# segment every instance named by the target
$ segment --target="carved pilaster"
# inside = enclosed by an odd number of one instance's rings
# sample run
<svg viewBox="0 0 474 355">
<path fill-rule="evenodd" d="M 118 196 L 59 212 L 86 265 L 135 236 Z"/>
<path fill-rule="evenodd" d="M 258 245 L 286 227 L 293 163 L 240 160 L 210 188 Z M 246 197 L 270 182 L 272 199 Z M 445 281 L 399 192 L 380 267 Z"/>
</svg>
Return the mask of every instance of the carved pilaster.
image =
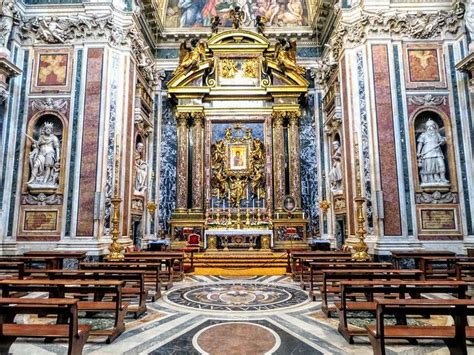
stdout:
<svg viewBox="0 0 474 355">
<path fill-rule="evenodd" d="M 285 113 L 277 111 L 272 113 L 273 123 L 273 143 L 274 167 L 273 165 L 274 173 L 274 203 L 276 211 L 283 211 L 283 198 L 285 194 L 285 168 L 284 145 L 284 133 L 283 126 Z"/>
<path fill-rule="evenodd" d="M 184 212 L 187 210 L 188 190 L 188 128 L 187 124 L 190 114 L 188 113 L 178 113 L 177 118 L 177 141 L 178 145 L 177 152 L 177 169 L 176 208 L 176 212 Z"/>
<path fill-rule="evenodd" d="M 192 209 L 195 211 L 203 211 L 203 184 L 204 180 L 203 176 L 204 172 L 203 165 L 203 151 L 204 129 L 204 114 L 201 112 L 197 112 L 192 114 L 194 120 L 192 130 L 194 148 L 193 149 L 192 167 L 193 171 L 192 182 Z"/>
<path fill-rule="evenodd" d="M 289 155 L 288 159 L 289 163 L 289 184 L 290 194 L 295 198 L 297 210 L 301 208 L 301 179 L 300 156 L 300 145 L 299 124 L 300 112 L 293 111 L 288 113 L 288 151 Z"/>
</svg>

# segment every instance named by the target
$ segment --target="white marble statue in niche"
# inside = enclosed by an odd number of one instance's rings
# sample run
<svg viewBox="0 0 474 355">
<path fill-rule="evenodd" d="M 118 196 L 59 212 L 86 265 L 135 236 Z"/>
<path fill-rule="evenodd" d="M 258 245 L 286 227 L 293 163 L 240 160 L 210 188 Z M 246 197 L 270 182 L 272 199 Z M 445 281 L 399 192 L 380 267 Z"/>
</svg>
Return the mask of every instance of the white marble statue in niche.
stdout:
<svg viewBox="0 0 474 355">
<path fill-rule="evenodd" d="M 31 188 L 57 188 L 60 170 L 60 141 L 58 137 L 53 134 L 54 128 L 54 124 L 50 122 L 45 122 L 40 129 L 40 134 L 37 140 L 30 138 L 32 142 L 32 150 L 29 155 L 30 171 L 30 178 L 27 184 Z"/>
<path fill-rule="evenodd" d="M 146 188 L 147 184 L 147 175 L 148 165 L 143 158 L 144 152 L 144 145 L 142 142 L 138 142 L 136 146 L 135 155 L 135 168 L 136 172 L 135 179 L 135 192 L 139 193 L 143 192 Z"/>
<path fill-rule="evenodd" d="M 445 157 L 441 147 L 446 144 L 447 139 L 439 133 L 439 128 L 437 123 L 431 119 L 428 119 L 425 124 L 425 131 L 418 136 L 417 143 L 417 157 L 421 182 L 421 187 L 436 186 L 449 186 L 449 181 L 445 178 L 446 170 Z"/>
<path fill-rule="evenodd" d="M 332 154 L 331 156 L 332 166 L 329 172 L 329 179 L 331 191 L 335 193 L 342 193 L 342 155 L 340 143 L 337 139 L 332 144 Z"/>
</svg>

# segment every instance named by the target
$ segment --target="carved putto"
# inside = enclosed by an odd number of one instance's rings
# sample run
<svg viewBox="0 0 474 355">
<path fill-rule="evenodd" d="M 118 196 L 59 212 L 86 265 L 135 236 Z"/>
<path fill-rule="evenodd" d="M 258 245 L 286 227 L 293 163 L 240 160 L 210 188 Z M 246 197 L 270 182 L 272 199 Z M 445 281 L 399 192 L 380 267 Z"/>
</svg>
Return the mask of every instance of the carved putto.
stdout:
<svg viewBox="0 0 474 355">
<path fill-rule="evenodd" d="M 53 134 L 54 128 L 54 124 L 50 122 L 45 122 L 41 128 L 39 138 L 36 140 L 28 136 L 28 137 L 32 142 L 32 150 L 29 156 L 30 170 L 30 178 L 27 184 L 31 189 L 40 188 L 57 188 L 60 171 L 60 142 L 58 137 Z"/>
<path fill-rule="evenodd" d="M 449 186 L 449 182 L 446 178 L 446 170 L 445 157 L 441 147 L 446 144 L 447 139 L 439 133 L 439 128 L 437 123 L 431 119 L 428 119 L 425 124 L 425 131 L 418 136 L 417 141 L 417 156 L 421 182 L 421 187 L 438 186 Z"/>
<path fill-rule="evenodd" d="M 245 20 L 245 12 L 241 10 L 240 6 L 236 6 L 235 8 L 230 10 L 229 12 L 229 16 L 232 22 L 232 25 L 233 29 L 238 29 L 242 26 L 241 25 Z"/>
</svg>

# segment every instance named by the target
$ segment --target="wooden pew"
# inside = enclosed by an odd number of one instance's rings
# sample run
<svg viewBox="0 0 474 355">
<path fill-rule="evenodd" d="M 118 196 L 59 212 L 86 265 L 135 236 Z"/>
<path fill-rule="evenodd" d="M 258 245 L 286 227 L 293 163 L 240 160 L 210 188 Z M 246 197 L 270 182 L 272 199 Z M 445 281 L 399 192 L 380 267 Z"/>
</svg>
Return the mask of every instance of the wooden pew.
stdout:
<svg viewBox="0 0 474 355">
<path fill-rule="evenodd" d="M 46 270 L 26 270 L 30 275 L 34 276 L 35 274 L 44 275 L 50 279 L 67 280 L 113 280 L 124 281 L 125 285 L 122 289 L 122 298 L 126 297 L 137 298 L 138 305 L 131 305 L 127 308 L 129 313 L 133 313 L 136 319 L 137 318 L 147 311 L 146 301 L 148 292 L 145 288 L 145 271 L 131 269 L 123 270 L 90 269 L 84 270 L 72 270 L 68 269 L 56 270 Z"/>
<path fill-rule="evenodd" d="M 25 264 L 25 268 L 31 268 L 38 265 L 43 268 L 52 269 L 58 269 L 60 264 L 60 258 L 56 257 L 28 256 L 0 256 L 0 262 L 22 262 Z"/>
<path fill-rule="evenodd" d="M 328 270 L 322 270 L 323 278 L 323 284 L 320 289 L 322 302 L 321 308 L 324 314 L 329 318 L 331 317 L 330 312 L 335 311 L 336 307 L 329 307 L 328 302 L 328 294 L 336 295 L 340 294 L 341 290 L 340 285 L 340 281 L 357 280 L 366 280 L 370 281 L 375 280 L 394 280 L 398 279 L 405 280 L 419 280 L 422 276 L 422 271 L 414 269 L 407 270 L 407 269 L 402 270 L 396 269 L 336 269 L 332 270 L 326 269 Z"/>
<path fill-rule="evenodd" d="M 341 301 L 335 303 L 339 316 L 339 323 L 338 332 L 351 344 L 353 344 L 353 337 L 367 334 L 367 330 L 349 330 L 348 323 L 348 313 L 352 313 L 352 317 L 356 316 L 356 312 L 370 312 L 375 314 L 376 308 L 376 299 L 388 297 L 393 298 L 404 299 L 408 297 L 417 298 L 423 293 L 436 294 L 454 294 L 460 299 L 464 299 L 466 294 L 467 284 L 462 281 L 441 281 L 437 280 L 425 281 L 398 280 L 384 281 L 367 281 L 341 281 Z M 364 295 L 363 299 L 355 295 Z"/>
<path fill-rule="evenodd" d="M 9 278 L 23 279 L 25 275 L 25 266 L 23 262 L 12 262 L 0 261 L 0 279 Z"/>
<path fill-rule="evenodd" d="M 306 289 L 306 285 L 310 283 L 311 271 L 310 264 L 316 262 L 353 262 L 352 257 L 347 255 L 345 256 L 306 256 L 300 257 L 298 261 L 296 266 L 298 270 L 297 273 L 299 276 L 300 285 L 304 291 Z"/>
<path fill-rule="evenodd" d="M 439 257 L 423 257 L 419 259 L 419 268 L 423 271 L 425 280 L 437 279 L 441 279 L 441 280 L 450 278 L 452 279 L 456 278 L 456 264 L 459 262 L 470 261 L 474 261 L 474 259 L 463 256 Z"/>
<path fill-rule="evenodd" d="M 178 281 L 182 281 L 184 277 L 184 263 L 185 255 L 183 252 L 169 251 L 165 251 L 161 252 L 131 252 L 125 253 L 125 261 L 146 261 L 151 262 L 155 260 L 165 265 L 168 271 L 168 276 L 173 275 L 171 282 L 175 280 Z M 171 269 L 173 270 L 171 273 Z"/>
<path fill-rule="evenodd" d="M 474 261 L 458 261 L 455 266 L 455 276 L 457 280 L 462 280 L 470 284 L 474 284 Z"/>
<path fill-rule="evenodd" d="M 51 298 L 64 298 L 68 295 L 72 296 L 81 295 L 91 295 L 93 300 L 80 300 L 77 304 L 78 311 L 85 311 L 87 314 L 101 312 L 112 312 L 114 315 L 114 327 L 111 329 L 90 331 L 90 335 L 97 336 L 107 336 L 106 342 L 110 343 L 118 337 L 125 329 L 124 319 L 128 309 L 129 303 L 122 301 L 122 290 L 124 285 L 124 281 L 110 280 L 73 280 L 28 279 L 24 280 L 0 280 L 0 287 L 2 290 L 2 297 L 8 298 L 12 292 L 48 292 Z M 101 300 L 104 294 L 113 294 L 113 301 L 105 301 Z M 59 322 L 66 322 L 63 317 Z"/>
<path fill-rule="evenodd" d="M 319 287 L 314 286 L 317 281 L 320 287 L 323 279 L 322 276 L 322 270 L 327 269 L 389 269 L 393 267 L 392 263 L 382 262 L 358 262 L 350 260 L 351 261 L 342 261 L 310 262 L 310 275 L 309 282 L 310 280 L 309 294 L 313 299 L 313 301 L 316 300 L 316 295 L 320 294 Z"/>
<path fill-rule="evenodd" d="M 290 268 L 292 277 L 295 282 L 301 279 L 301 273 L 304 272 L 305 262 L 315 261 L 319 260 L 323 261 L 336 260 L 350 260 L 352 256 L 351 252 L 339 251 L 333 251 L 329 252 L 321 251 L 300 251 L 291 253 L 291 263 Z M 308 271 L 308 277 L 309 275 L 309 269 Z"/>
<path fill-rule="evenodd" d="M 135 262 L 129 261 L 130 262 L 123 261 L 121 262 L 83 262 L 79 264 L 80 269 L 98 269 L 131 270 L 145 271 L 145 285 L 152 284 L 151 290 L 155 293 L 151 296 L 153 302 L 161 296 L 161 285 L 164 284 L 167 290 L 172 287 L 172 278 L 173 269 L 166 271 L 172 274 L 167 276 L 166 282 L 161 282 L 161 263 L 142 261 Z"/>
<path fill-rule="evenodd" d="M 87 254 L 85 251 L 78 251 L 58 250 L 54 250 L 48 251 L 29 251 L 22 254 L 26 257 L 54 257 L 58 259 L 58 263 L 57 268 L 62 269 L 64 268 L 64 259 L 77 259 L 78 263 L 84 260 Z"/>
<path fill-rule="evenodd" d="M 59 298 L 42 299 L 32 298 L 0 298 L 0 354 L 8 354 L 11 346 L 16 339 L 20 337 L 35 338 L 44 338 L 48 339 L 63 338 L 68 339 L 68 355 L 81 355 L 85 344 L 87 340 L 92 327 L 91 325 L 78 325 L 78 300 Z M 50 314 L 57 314 L 58 316 L 69 320 L 67 324 L 17 324 L 12 322 L 17 314 L 38 314 L 45 313 Z"/>
<path fill-rule="evenodd" d="M 389 339 L 402 339 L 410 341 L 421 339 L 436 339 L 443 340 L 448 347 L 451 354 L 468 354 L 466 340 L 474 338 L 474 327 L 468 327 L 467 316 L 474 314 L 474 301 L 461 299 L 412 299 L 408 300 L 381 300 L 377 301 L 376 310 L 376 324 L 372 326 L 367 327 L 369 339 L 372 345 L 373 349 L 375 355 L 386 355 L 385 342 Z M 405 318 L 409 315 L 422 315 L 426 316 L 439 315 L 446 315 L 454 318 L 454 324 L 450 326 L 407 326 L 406 324 L 386 325 L 384 321 L 386 315 L 394 315 L 398 318 Z"/>
<path fill-rule="evenodd" d="M 398 250 L 391 251 L 393 261 L 395 268 L 400 268 L 400 263 L 402 259 L 413 259 L 415 263 L 415 269 L 420 269 L 419 262 L 421 258 L 426 257 L 452 257 L 456 255 L 454 252 L 448 251 L 432 250 L 417 249 L 413 250 Z"/>
</svg>

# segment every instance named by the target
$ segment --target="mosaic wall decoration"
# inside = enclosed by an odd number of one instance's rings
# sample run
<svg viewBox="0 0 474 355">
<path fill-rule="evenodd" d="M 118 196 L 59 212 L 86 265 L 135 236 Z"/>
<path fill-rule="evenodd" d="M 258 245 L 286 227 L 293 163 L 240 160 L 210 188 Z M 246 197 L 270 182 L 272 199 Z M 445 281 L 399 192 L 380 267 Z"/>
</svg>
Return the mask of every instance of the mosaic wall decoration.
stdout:
<svg viewBox="0 0 474 355">
<path fill-rule="evenodd" d="M 306 214 L 310 218 L 309 231 L 314 234 L 319 233 L 320 226 L 319 223 L 319 211 L 318 178 L 318 140 L 316 134 L 315 122 L 314 118 L 315 114 L 314 107 L 314 94 L 308 94 L 308 101 L 300 121 L 301 166 L 301 174 L 302 206 Z"/>
<path fill-rule="evenodd" d="M 235 6 L 234 1 L 224 0 L 169 0 L 163 17 L 165 20 L 165 27 L 172 28 L 203 27 L 209 27 L 212 16 L 219 16 L 224 27 L 231 27 L 231 21 L 229 18 L 229 10 Z M 266 0 L 249 0 L 237 2 L 245 14 L 244 26 L 254 26 L 256 16 L 265 16 L 268 20 L 267 26 L 280 27 L 308 26 L 308 8 L 305 0 L 282 0 L 278 2 Z"/>
<path fill-rule="evenodd" d="M 170 104 L 166 96 L 163 96 L 162 108 L 161 149 L 161 155 L 160 180 L 159 185 L 160 192 L 159 207 L 159 220 L 160 226 L 166 230 L 168 227 L 168 223 L 175 208 L 176 196 L 176 177 L 177 155 L 177 131 L 176 120 L 172 112 Z"/>
</svg>

